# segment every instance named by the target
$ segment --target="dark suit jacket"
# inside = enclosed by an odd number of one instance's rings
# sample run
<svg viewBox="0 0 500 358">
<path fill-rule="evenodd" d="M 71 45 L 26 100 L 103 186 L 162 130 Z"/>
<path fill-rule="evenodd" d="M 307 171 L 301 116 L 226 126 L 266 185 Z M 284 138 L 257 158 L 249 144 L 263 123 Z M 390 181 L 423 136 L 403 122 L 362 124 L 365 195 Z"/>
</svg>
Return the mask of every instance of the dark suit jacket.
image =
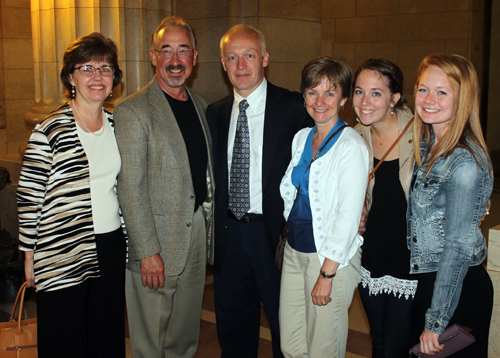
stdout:
<svg viewBox="0 0 500 358">
<path fill-rule="evenodd" d="M 283 201 L 280 195 L 279 186 L 282 178 L 291 159 L 291 146 L 294 135 L 302 128 L 313 126 L 313 122 L 307 113 L 303 104 L 304 100 L 300 93 L 291 91 L 275 86 L 268 82 L 264 125 L 262 183 L 263 207 L 263 213 L 265 220 L 266 237 L 269 244 L 269 248 L 273 253 L 277 245 L 279 236 L 284 226 L 285 222 L 283 215 Z M 229 194 L 227 156 L 229 126 L 234 97 L 232 94 L 207 107 L 207 119 L 211 131 L 214 157 L 215 187 L 215 211 L 214 215 L 215 233 L 215 253 L 214 268 L 220 272 L 225 258 L 227 242 L 227 227 Z"/>
</svg>

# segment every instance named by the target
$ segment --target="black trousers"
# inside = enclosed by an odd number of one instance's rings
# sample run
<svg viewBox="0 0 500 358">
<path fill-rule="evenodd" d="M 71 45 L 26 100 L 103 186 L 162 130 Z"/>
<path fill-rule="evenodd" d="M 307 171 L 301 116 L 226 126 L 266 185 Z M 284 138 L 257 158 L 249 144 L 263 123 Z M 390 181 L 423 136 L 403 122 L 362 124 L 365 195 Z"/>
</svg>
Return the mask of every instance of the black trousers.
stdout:
<svg viewBox="0 0 500 358">
<path fill-rule="evenodd" d="M 486 270 L 482 265 L 470 267 L 464 279 L 463 286 L 458 305 L 447 327 L 449 327 L 457 323 L 472 329 L 471 334 L 475 336 L 476 342 L 451 356 L 455 358 L 463 357 L 464 358 L 488 358 L 488 341 L 490 324 L 493 306 L 493 286 L 490 278 Z M 425 314 L 427 310 L 431 305 L 432 297 L 436 276 L 436 272 L 417 275 L 418 285 L 412 309 L 412 318 L 411 343 L 410 347 L 418 343 L 425 326 Z"/>
<path fill-rule="evenodd" d="M 258 353 L 261 307 L 262 303 L 269 321 L 271 330 L 273 354 L 273 358 L 282 358 L 280 343 L 278 311 L 279 307 L 280 281 L 281 276 L 274 266 L 274 258 L 266 239 L 264 222 L 250 223 L 241 223 L 229 218 L 228 225 L 228 244 L 224 262 L 221 272 L 214 271 L 215 307 L 218 337 L 222 350 L 222 358 L 256 358 Z"/>
<path fill-rule="evenodd" d="M 120 228 L 113 232 L 96 235 L 97 253 L 101 278 L 90 278 L 77 285 L 55 291 L 41 292 L 37 293 L 38 337 L 38 358 L 76 358 L 125 357 L 125 334 L 124 327 L 125 295 L 124 291 L 125 273 L 126 241 Z"/>
</svg>

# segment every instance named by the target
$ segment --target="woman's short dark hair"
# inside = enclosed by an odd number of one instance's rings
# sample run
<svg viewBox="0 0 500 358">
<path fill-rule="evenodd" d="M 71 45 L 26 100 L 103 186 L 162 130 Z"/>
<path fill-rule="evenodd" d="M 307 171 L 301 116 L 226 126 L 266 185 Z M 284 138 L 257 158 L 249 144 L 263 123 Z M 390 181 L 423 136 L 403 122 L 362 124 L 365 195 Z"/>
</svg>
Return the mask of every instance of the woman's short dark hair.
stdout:
<svg viewBox="0 0 500 358">
<path fill-rule="evenodd" d="M 404 78 L 403 73 L 399 67 L 392 62 L 388 60 L 384 59 L 369 59 L 362 64 L 357 70 L 354 75 L 353 82 L 353 90 L 355 90 L 356 82 L 358 75 L 364 70 L 371 70 L 377 72 L 384 80 L 390 91 L 392 96 L 397 93 L 401 94 L 401 97 L 394 107 L 395 109 L 399 109 L 403 108 L 406 103 L 406 100 L 403 95 L 403 80 Z"/>
<path fill-rule="evenodd" d="M 341 90 L 342 98 L 349 98 L 351 91 L 351 82 L 352 72 L 350 66 L 342 59 L 333 58 L 328 56 L 316 58 L 307 63 L 302 70 L 301 89 L 302 94 L 304 95 L 307 89 L 316 87 L 318 85 L 325 79 L 329 81 L 334 87 L 340 86 Z"/>
<path fill-rule="evenodd" d="M 80 64 L 91 61 L 100 62 L 108 62 L 115 69 L 113 81 L 113 88 L 117 86 L 121 81 L 123 75 L 118 64 L 118 50 L 116 44 L 110 39 L 99 33 L 95 32 L 78 38 L 70 44 L 65 52 L 63 57 L 60 75 L 61 80 L 68 93 L 71 93 L 72 84 L 69 81 L 69 76 L 75 71 L 75 67 Z"/>
</svg>

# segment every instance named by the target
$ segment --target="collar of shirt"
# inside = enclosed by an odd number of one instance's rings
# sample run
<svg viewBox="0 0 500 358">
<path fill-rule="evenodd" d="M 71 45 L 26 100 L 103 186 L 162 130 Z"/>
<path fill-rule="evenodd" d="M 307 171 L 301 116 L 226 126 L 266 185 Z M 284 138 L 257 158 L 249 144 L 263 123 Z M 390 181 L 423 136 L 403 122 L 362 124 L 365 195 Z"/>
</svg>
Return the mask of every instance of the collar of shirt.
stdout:
<svg viewBox="0 0 500 358">
<path fill-rule="evenodd" d="M 240 112 L 239 111 L 239 104 L 242 100 L 246 99 L 249 105 L 249 109 L 254 113 L 258 107 L 265 98 L 267 93 L 267 80 L 264 78 L 261 84 L 246 98 L 244 98 L 235 91 L 234 92 L 234 104 L 236 107 L 236 113 Z"/>
</svg>

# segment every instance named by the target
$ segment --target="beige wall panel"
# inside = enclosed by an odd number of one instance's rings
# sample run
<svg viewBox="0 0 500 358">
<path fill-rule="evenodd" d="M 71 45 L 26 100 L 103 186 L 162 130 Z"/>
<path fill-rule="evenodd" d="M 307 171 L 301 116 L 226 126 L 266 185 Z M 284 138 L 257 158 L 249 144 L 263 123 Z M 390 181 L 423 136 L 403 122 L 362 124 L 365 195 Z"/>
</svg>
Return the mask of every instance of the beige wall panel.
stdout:
<svg viewBox="0 0 500 358">
<path fill-rule="evenodd" d="M 27 139 L 30 137 L 27 137 L 26 140 L 22 141 L 11 141 L 7 142 L 7 154 L 18 154 L 19 152 L 19 147 L 24 145 L 27 143 Z"/>
<path fill-rule="evenodd" d="M 323 39 L 321 41 L 321 50 L 320 55 L 323 56 L 333 56 L 333 45 L 331 40 L 327 40 Z"/>
<path fill-rule="evenodd" d="M 268 67 L 266 74 L 268 80 L 275 85 L 286 88 L 293 91 L 300 91 L 301 73 L 304 66 L 311 58 L 303 62 L 299 63 L 271 63 Z"/>
<path fill-rule="evenodd" d="M 74 0 L 75 8 L 90 8 L 94 7 L 94 0 Z"/>
<path fill-rule="evenodd" d="M 336 22 L 336 43 L 365 42 L 375 42 L 377 37 L 377 17 L 364 17 L 362 18 L 339 18 Z"/>
<path fill-rule="evenodd" d="M 1 0 L 1 6 L 4 7 L 9 7 L 26 8 L 30 8 L 30 0 Z"/>
<path fill-rule="evenodd" d="M 206 97 L 209 101 L 214 102 L 228 95 L 232 90 L 232 88 L 223 69 L 221 64 L 220 63 L 201 63 L 197 64 L 195 74 L 189 78 L 187 83 L 189 87 Z"/>
<path fill-rule="evenodd" d="M 26 99 L 33 100 L 34 96 L 35 96 L 33 79 L 34 77 L 33 70 L 22 70 L 13 69 L 4 72 L 4 78 L 7 85 L 5 88 L 5 98 L 8 99 L 17 99 L 15 100 Z"/>
<path fill-rule="evenodd" d="M 100 7 L 100 32 L 106 36 L 109 37 L 116 42 L 119 42 L 120 38 L 120 27 L 118 26 L 120 23 L 120 10 L 116 7 Z M 136 27 L 136 31 L 140 30 Z"/>
<path fill-rule="evenodd" d="M 101 9 L 104 8 L 118 8 L 120 5 L 121 0 L 99 0 L 99 4 Z"/>
<path fill-rule="evenodd" d="M 322 40 L 328 40 L 331 42 L 335 42 L 335 31 L 336 19 L 323 19 L 321 23 L 321 36 Z"/>
<path fill-rule="evenodd" d="M 476 68 L 481 67 L 483 67 L 484 59 L 484 45 L 483 41 L 475 40 L 473 40 L 471 44 L 471 49 L 469 58 Z"/>
<path fill-rule="evenodd" d="M 260 29 L 266 37 L 266 43 L 270 58 L 270 63 L 281 62 L 296 62 L 305 63 L 314 57 L 319 56 L 321 49 L 321 24 L 318 22 L 312 22 L 289 20 L 270 18 L 260 18 Z"/>
<path fill-rule="evenodd" d="M 0 70 L 0 100 L 3 100 L 5 97 L 5 88 L 4 75 L 5 71 L 4 70 Z M 2 109 L 0 109 L 0 124 L 5 120 L 5 116 L 2 113 Z M 4 122 L 3 124 L 5 124 Z M 1 125 L 0 127 L 1 129 Z"/>
<path fill-rule="evenodd" d="M 150 71 L 150 67 L 152 66 L 150 61 L 144 61 L 138 62 L 135 61 L 131 62 L 126 62 L 120 63 L 120 66 L 125 75 L 126 81 L 122 81 L 122 85 L 121 92 L 124 94 L 122 98 L 132 94 L 139 90 L 147 84 L 151 80 L 153 76 Z M 145 76 L 140 74 L 150 74 Z"/>
<path fill-rule="evenodd" d="M 472 2 L 472 10 L 475 11 L 484 12 L 486 7 L 486 1 L 484 0 L 471 0 Z M 450 2 L 453 0 L 447 0 Z"/>
<path fill-rule="evenodd" d="M 198 50 L 199 52 L 197 62 L 220 62 L 220 39 L 229 27 L 229 18 L 221 18 L 216 21 L 212 19 L 202 19 L 190 20 L 189 22 L 193 28 L 197 36 L 198 46 Z"/>
<path fill-rule="evenodd" d="M 380 16 L 377 23 L 377 41 L 411 41 L 420 40 L 422 37 L 422 14 L 410 14 L 406 15 Z"/>
<path fill-rule="evenodd" d="M 483 41 L 484 37 L 484 26 L 485 14 L 481 12 L 472 12 L 472 19 L 471 34 L 471 38 L 476 40 L 480 40 Z"/>
<path fill-rule="evenodd" d="M 417 77 L 418 66 L 414 67 L 401 67 L 401 71 L 402 70 L 404 75 L 404 79 L 403 94 L 407 100 L 408 101 L 410 97 L 413 97 L 414 89 L 414 87 Z M 414 107 L 412 103 L 412 108 Z"/>
<path fill-rule="evenodd" d="M 472 9 L 472 6 L 473 0 L 448 0 L 446 1 L 447 5 L 447 11 L 467 11 Z"/>
<path fill-rule="evenodd" d="M 74 26 L 76 30 L 75 38 L 76 37 L 82 36 L 94 31 L 99 32 L 99 19 L 95 17 L 95 9 L 86 7 L 78 9 L 76 12 L 76 18 Z"/>
<path fill-rule="evenodd" d="M 8 153 L 7 148 L 7 130 L 5 129 L 0 129 L 0 155 L 4 155 Z"/>
<path fill-rule="evenodd" d="M 31 19 L 29 15 L 29 10 L 23 8 L 3 7 L 1 12 L 1 16 L 2 38 L 26 38 L 30 39 L 32 35 L 31 32 Z"/>
<path fill-rule="evenodd" d="M 350 0 L 351 1 L 341 0 L 322 0 L 322 19 L 331 18 L 352 17 L 356 17 L 356 1 Z"/>
<path fill-rule="evenodd" d="M 54 16 L 55 38 L 59 39 L 55 43 L 55 57 L 56 55 L 55 62 L 61 63 L 62 59 L 67 48 L 69 44 L 77 38 L 73 35 L 74 31 L 69 30 L 74 28 L 74 24 L 71 20 L 71 14 L 73 9 L 67 8 L 54 9 Z M 53 40 L 52 36 L 48 37 Z M 42 39 L 42 41 L 46 41 L 47 40 Z"/>
<path fill-rule="evenodd" d="M 187 19 L 200 19 L 207 18 L 222 17 L 229 16 L 229 0 L 198 0 L 194 1 L 190 0 L 177 0 L 175 3 L 175 13 Z"/>
<path fill-rule="evenodd" d="M 332 49 L 333 47 L 333 57 L 337 57 L 344 58 L 349 65 L 353 68 L 356 67 L 356 44 L 354 43 L 350 43 L 346 44 L 333 44 Z"/>
<path fill-rule="evenodd" d="M 130 62 L 135 61 L 141 61 L 146 55 L 144 52 L 145 49 L 141 48 L 141 41 L 143 40 L 141 28 L 142 22 L 144 20 L 143 16 L 143 12 L 139 9 L 131 8 L 124 8 L 125 21 L 126 25 L 125 25 L 126 47 L 121 49 L 123 58 Z"/>
<path fill-rule="evenodd" d="M 465 11 L 461 12 L 453 12 L 439 13 L 423 14 L 423 32 L 422 40 L 428 40 L 453 39 L 468 39 L 470 31 L 470 12 Z"/>
<path fill-rule="evenodd" d="M 6 69 L 33 69 L 32 44 L 31 39 L 3 39 L 2 43 L 3 51 L 3 67 Z"/>
<path fill-rule="evenodd" d="M 310 21 L 320 21 L 322 16 L 322 9 L 321 2 L 316 0 L 259 0 L 259 16 L 264 17 L 274 17 L 290 19 L 298 19 Z"/>
<path fill-rule="evenodd" d="M 399 14 L 399 4 L 400 0 L 379 0 L 375 1 L 371 0 L 356 0 L 356 16 L 367 16 L 388 15 Z"/>
<path fill-rule="evenodd" d="M 404 14 L 405 13 L 419 13 L 438 12 L 442 12 L 446 11 L 447 7 L 446 1 L 430 0 L 400 0 L 400 13 Z"/>
<path fill-rule="evenodd" d="M 446 51 L 446 43 L 445 39 L 440 41 L 417 41 L 399 42 L 399 58 L 398 65 L 401 67 L 411 67 L 415 68 L 419 65 L 421 61 L 426 55 L 436 53 L 441 53 Z"/>
<path fill-rule="evenodd" d="M 448 53 L 461 55 L 465 57 L 470 58 L 470 48 L 471 44 L 470 41 L 458 40 L 447 40 L 446 43 L 446 48 L 445 52 Z"/>
<path fill-rule="evenodd" d="M 25 141 L 29 136 L 31 132 L 32 128 L 27 127 L 24 122 L 24 117 L 25 113 L 29 111 L 33 104 L 32 98 L 27 100 L 6 100 L 5 104 L 7 127 L 7 132 L 8 144 L 18 141 L 19 142 Z M 9 149 L 9 153 L 17 153 L 17 145 L 15 151 Z"/>
<path fill-rule="evenodd" d="M 398 64 L 398 42 L 377 42 L 375 43 L 357 43 L 355 53 L 355 67 L 359 66 L 365 61 L 370 58 L 383 58 L 391 61 Z"/>
</svg>

